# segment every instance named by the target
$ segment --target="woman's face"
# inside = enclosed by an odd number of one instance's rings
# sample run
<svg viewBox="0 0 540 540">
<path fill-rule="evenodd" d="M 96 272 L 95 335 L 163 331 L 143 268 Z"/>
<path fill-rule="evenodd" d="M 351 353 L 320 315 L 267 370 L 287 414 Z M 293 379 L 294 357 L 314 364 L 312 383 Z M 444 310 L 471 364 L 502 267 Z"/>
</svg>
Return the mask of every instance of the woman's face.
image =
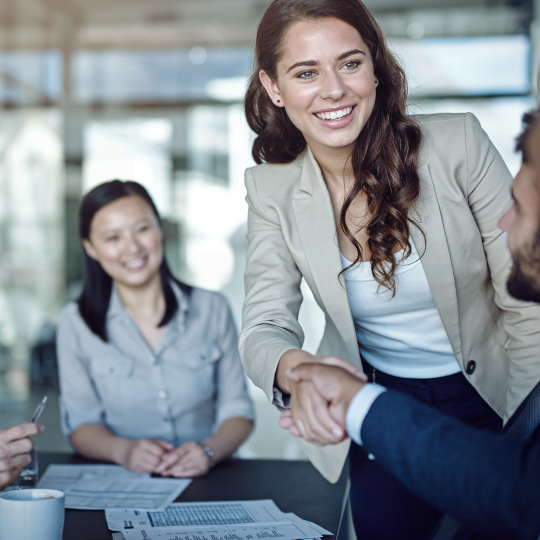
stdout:
<svg viewBox="0 0 540 540">
<path fill-rule="evenodd" d="M 260 71 L 260 78 L 274 104 L 285 109 L 291 121 L 302 132 L 307 143 L 315 154 L 333 149 L 350 153 L 356 140 L 371 114 L 375 103 L 377 82 L 370 52 L 355 28 L 337 18 L 327 18 L 319 20 L 296 22 L 290 27 L 285 36 L 284 53 L 277 65 L 277 81 L 272 81 L 264 71 Z"/>
<path fill-rule="evenodd" d="M 134 195 L 121 198 L 101 208 L 94 216 L 91 223 L 89 239 L 83 239 L 83 245 L 88 255 L 97 261 L 116 284 L 121 286 L 136 287 L 144 286 L 158 275 L 163 256 L 162 243 L 162 232 L 158 221 L 151 208 L 141 197 Z"/>
</svg>

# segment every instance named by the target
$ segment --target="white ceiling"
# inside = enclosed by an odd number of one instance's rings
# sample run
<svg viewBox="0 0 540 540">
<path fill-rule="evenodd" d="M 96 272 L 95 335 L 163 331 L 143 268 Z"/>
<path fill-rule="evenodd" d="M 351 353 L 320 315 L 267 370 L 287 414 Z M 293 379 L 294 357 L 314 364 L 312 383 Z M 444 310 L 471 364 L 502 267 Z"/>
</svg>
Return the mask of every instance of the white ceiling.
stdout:
<svg viewBox="0 0 540 540">
<path fill-rule="evenodd" d="M 0 48 L 24 48 L 70 46 L 75 47 L 106 48 L 119 46 L 128 47 L 163 47 L 248 45 L 253 43 L 257 24 L 271 0 L 0 0 Z M 523 26 L 527 12 L 522 6 L 529 4 L 529 0 L 366 0 L 366 4 L 372 10 L 383 27 L 391 36 L 405 36 L 411 23 L 422 23 L 427 35 L 467 35 L 512 33 Z"/>
</svg>

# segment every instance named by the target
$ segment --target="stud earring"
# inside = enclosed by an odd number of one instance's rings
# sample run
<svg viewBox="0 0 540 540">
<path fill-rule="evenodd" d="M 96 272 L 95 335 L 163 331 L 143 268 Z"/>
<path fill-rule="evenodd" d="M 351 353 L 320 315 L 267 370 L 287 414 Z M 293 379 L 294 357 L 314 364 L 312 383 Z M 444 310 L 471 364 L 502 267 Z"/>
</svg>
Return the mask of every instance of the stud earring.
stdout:
<svg viewBox="0 0 540 540">
<path fill-rule="evenodd" d="M 281 101 L 279 100 L 277 100 L 277 103 L 281 103 Z"/>
</svg>

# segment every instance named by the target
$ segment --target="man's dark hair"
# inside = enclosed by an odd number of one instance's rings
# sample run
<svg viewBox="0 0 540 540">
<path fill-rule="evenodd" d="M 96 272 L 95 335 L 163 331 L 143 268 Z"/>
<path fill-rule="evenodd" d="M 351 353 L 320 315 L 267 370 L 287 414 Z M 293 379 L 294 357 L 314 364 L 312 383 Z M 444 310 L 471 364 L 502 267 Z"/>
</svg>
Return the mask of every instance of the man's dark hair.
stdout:
<svg viewBox="0 0 540 540">
<path fill-rule="evenodd" d="M 539 113 L 538 109 L 534 109 L 524 113 L 522 117 L 522 129 L 521 133 L 517 136 L 515 146 L 515 150 L 520 153 L 521 153 L 523 162 L 528 163 L 529 159 L 528 158 L 526 147 L 526 142 L 529 136 L 533 126 L 535 122 L 539 117 Z"/>
</svg>

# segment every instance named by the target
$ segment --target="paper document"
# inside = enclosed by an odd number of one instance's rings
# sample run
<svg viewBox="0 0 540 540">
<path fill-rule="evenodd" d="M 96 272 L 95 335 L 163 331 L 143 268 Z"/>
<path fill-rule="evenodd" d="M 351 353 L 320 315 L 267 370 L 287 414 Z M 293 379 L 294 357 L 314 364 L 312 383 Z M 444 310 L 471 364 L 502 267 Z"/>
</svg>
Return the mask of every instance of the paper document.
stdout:
<svg viewBox="0 0 540 540">
<path fill-rule="evenodd" d="M 120 466 L 112 465 L 50 465 L 36 486 L 46 489 L 58 489 L 65 493 L 65 508 L 80 509 L 95 509 L 104 510 L 108 508 L 125 508 L 157 511 L 163 510 L 175 500 L 181 492 L 185 490 L 191 481 L 190 479 L 151 478 L 149 474 L 134 473 Z"/>
<path fill-rule="evenodd" d="M 77 482 L 83 478 L 118 478 L 125 477 L 150 478 L 149 473 L 134 473 L 118 465 L 96 465 L 54 464 L 48 466 L 45 472 L 39 480 L 37 487 L 44 489 L 57 489 L 64 492 Z"/>
<path fill-rule="evenodd" d="M 261 525 L 226 527 L 228 528 L 213 528 L 194 530 L 188 532 L 183 529 L 170 529 L 170 528 L 146 530 L 142 529 L 136 530 L 126 530 L 122 531 L 125 540 L 269 540 L 273 539 L 280 540 L 301 540 L 306 538 L 305 534 L 293 525 Z"/>
<path fill-rule="evenodd" d="M 286 522 L 290 521 L 286 514 L 282 513 L 272 500 L 254 501 L 207 502 L 195 503 L 174 503 L 161 512 L 141 512 L 129 510 L 117 511 L 113 510 L 105 512 L 108 525 L 110 530 L 117 531 L 128 528 L 144 529 L 158 527 L 168 527 L 232 525 L 254 523 L 272 524 L 278 522 Z"/>
<path fill-rule="evenodd" d="M 311 538 L 319 538 L 324 534 L 333 534 L 310 522 L 303 520 L 294 514 L 281 512 L 272 500 L 261 500 L 259 501 L 242 501 L 195 503 L 175 503 L 162 512 L 142 512 L 131 510 L 105 510 L 106 518 L 109 529 L 113 531 L 121 531 L 126 540 L 265 540 L 269 539 L 296 540 Z"/>
</svg>

